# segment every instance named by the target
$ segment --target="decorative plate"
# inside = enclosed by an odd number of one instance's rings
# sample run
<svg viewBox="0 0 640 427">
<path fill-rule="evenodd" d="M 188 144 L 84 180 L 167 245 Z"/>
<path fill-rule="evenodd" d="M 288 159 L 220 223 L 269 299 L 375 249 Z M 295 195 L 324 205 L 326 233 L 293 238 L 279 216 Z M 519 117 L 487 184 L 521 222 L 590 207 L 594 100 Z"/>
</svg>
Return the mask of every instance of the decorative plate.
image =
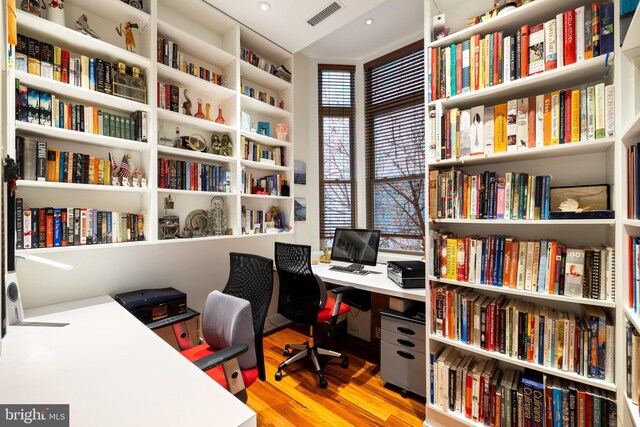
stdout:
<svg viewBox="0 0 640 427">
<path fill-rule="evenodd" d="M 198 209 L 193 211 L 187 216 L 186 220 L 185 225 L 193 231 L 194 236 L 202 236 L 206 235 L 207 223 L 207 219 L 206 210 Z"/>
</svg>

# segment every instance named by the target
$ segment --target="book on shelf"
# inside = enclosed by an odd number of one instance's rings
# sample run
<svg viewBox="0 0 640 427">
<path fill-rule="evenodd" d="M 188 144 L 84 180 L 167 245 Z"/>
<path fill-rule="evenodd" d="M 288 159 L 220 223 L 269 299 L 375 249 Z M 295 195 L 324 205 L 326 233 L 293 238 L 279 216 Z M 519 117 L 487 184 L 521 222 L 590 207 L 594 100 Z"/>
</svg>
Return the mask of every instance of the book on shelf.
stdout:
<svg viewBox="0 0 640 427">
<path fill-rule="evenodd" d="M 430 83 L 429 91 L 429 102 L 479 90 L 558 68 L 614 51 L 613 50 L 614 30 L 613 3 L 596 2 L 591 5 L 571 9 L 558 14 L 555 19 L 523 26 L 511 35 L 501 31 L 483 35 L 475 34 L 468 39 L 449 46 L 427 48 L 427 79 Z M 462 56 L 462 61 L 456 61 L 459 52 Z"/>
<path fill-rule="evenodd" d="M 179 50 L 179 44 L 164 37 L 159 36 L 157 40 L 157 62 L 181 71 L 188 74 L 210 82 L 223 87 L 227 87 L 226 79 L 221 72 L 219 68 L 211 69 L 205 67 L 197 64 L 186 58 L 184 53 Z"/>
<path fill-rule="evenodd" d="M 596 300 L 615 301 L 615 270 L 614 266 L 615 256 L 613 247 L 586 247 L 575 249 L 555 240 L 527 241 L 519 241 L 507 236 L 474 236 L 458 237 L 446 231 L 431 229 L 429 235 L 432 250 L 429 271 L 430 275 L 434 280 L 443 279 L 472 284 L 506 288 L 555 295 L 562 295 Z M 594 266 L 598 267 L 594 273 Z"/>
<path fill-rule="evenodd" d="M 516 369 L 499 367 L 495 360 L 478 359 L 474 356 L 460 354 L 458 350 L 446 345 L 440 345 L 430 352 L 431 399 L 430 404 L 446 412 L 456 413 L 481 425 L 492 426 L 544 426 L 577 425 L 581 426 L 604 425 L 617 425 L 617 402 L 615 393 L 538 372 L 527 368 L 522 371 Z"/>
<path fill-rule="evenodd" d="M 198 163 L 171 159 L 158 158 L 158 188 L 165 189 L 218 192 L 231 193 L 231 172 L 222 166 Z"/>
<path fill-rule="evenodd" d="M 241 59 L 264 71 L 277 77 L 288 82 L 291 82 L 291 73 L 284 64 L 279 66 L 273 65 L 275 64 L 269 62 L 262 58 L 253 51 L 247 48 L 241 47 Z"/>
<path fill-rule="evenodd" d="M 89 245 L 141 241 L 145 241 L 145 213 L 130 213 L 107 211 L 89 208 L 57 208 L 51 207 L 31 208 L 25 203 L 23 198 L 16 198 L 16 249 L 29 249 Z"/>
<path fill-rule="evenodd" d="M 241 137 L 241 141 L 243 149 L 242 159 L 279 166 L 287 166 L 286 159 L 286 147 L 271 147 L 260 144 L 242 135 Z"/>
<path fill-rule="evenodd" d="M 637 167 L 640 165 L 640 143 L 636 143 L 626 148 L 626 166 L 627 192 L 626 196 L 627 200 L 627 218 L 632 219 L 640 219 L 640 197 L 637 195 L 640 190 L 640 174 Z"/>
<path fill-rule="evenodd" d="M 241 211 L 241 230 L 243 235 L 248 234 L 262 234 L 285 229 L 286 227 L 284 212 L 280 211 L 273 213 L 272 211 L 268 211 L 257 209 L 252 209 L 242 204 Z"/>
<path fill-rule="evenodd" d="M 250 86 L 245 83 L 241 75 L 241 80 L 240 93 L 244 95 L 252 98 L 273 106 L 278 106 L 279 108 L 284 109 L 284 104 L 283 100 L 277 101 L 276 97 L 263 90 L 256 89 Z"/>
<path fill-rule="evenodd" d="M 282 195 L 283 184 L 284 186 L 287 182 L 287 174 L 275 174 L 262 177 L 256 177 L 250 172 L 243 168 L 241 180 L 242 184 L 242 194 L 254 194 L 274 196 L 278 196 Z"/>
<path fill-rule="evenodd" d="M 461 110 L 457 108 L 443 109 L 438 103 L 429 113 L 429 119 L 432 132 L 428 135 L 429 157 L 431 162 L 439 160 L 463 158 L 469 156 L 478 156 L 517 151 L 554 145 L 580 142 L 613 137 L 615 132 L 615 86 L 598 83 L 592 86 L 561 90 L 546 94 L 510 100 L 504 103 L 493 106 L 479 106 Z"/>
</svg>

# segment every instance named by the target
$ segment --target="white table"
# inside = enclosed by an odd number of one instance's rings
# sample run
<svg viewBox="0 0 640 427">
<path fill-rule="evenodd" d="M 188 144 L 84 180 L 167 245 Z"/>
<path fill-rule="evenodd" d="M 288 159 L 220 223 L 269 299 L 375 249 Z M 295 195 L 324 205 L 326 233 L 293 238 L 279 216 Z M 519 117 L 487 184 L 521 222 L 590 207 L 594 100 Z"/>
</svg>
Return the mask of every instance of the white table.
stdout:
<svg viewBox="0 0 640 427">
<path fill-rule="evenodd" d="M 351 273 L 329 270 L 332 265 L 346 266 L 349 263 L 345 263 L 332 261 L 331 264 L 320 263 L 316 265 L 312 265 L 312 269 L 314 273 L 321 277 L 323 281 L 337 285 L 352 286 L 359 289 L 391 296 L 425 302 L 426 296 L 426 291 L 424 288 L 420 289 L 404 289 L 388 279 L 385 264 L 378 264 L 375 266 L 365 266 L 365 269 L 381 273 L 377 274 L 360 275 Z"/>
<path fill-rule="evenodd" d="M 70 425 L 87 427 L 98 426 L 256 426 L 256 414 L 217 383 L 207 376 L 108 296 L 104 296 L 28 310 L 26 314 L 27 321 L 66 322 L 71 324 L 60 328 L 46 327 L 12 326 L 3 340 L 0 358 L 0 403 L 5 404 L 70 404 Z"/>
</svg>

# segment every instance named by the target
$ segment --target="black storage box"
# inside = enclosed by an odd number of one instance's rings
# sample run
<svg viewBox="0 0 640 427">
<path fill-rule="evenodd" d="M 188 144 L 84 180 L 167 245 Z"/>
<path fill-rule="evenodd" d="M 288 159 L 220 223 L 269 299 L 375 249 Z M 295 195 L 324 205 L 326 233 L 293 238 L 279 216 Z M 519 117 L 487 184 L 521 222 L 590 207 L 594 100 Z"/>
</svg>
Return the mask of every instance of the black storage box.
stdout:
<svg viewBox="0 0 640 427">
<path fill-rule="evenodd" d="M 425 288 L 425 265 L 423 261 L 389 261 L 387 264 L 387 277 L 402 288 Z"/>
<path fill-rule="evenodd" d="M 186 313 L 187 309 L 186 294 L 171 287 L 166 288 L 152 289 L 144 289 L 115 295 L 114 299 L 143 323 L 146 324 L 166 318 Z"/>
</svg>

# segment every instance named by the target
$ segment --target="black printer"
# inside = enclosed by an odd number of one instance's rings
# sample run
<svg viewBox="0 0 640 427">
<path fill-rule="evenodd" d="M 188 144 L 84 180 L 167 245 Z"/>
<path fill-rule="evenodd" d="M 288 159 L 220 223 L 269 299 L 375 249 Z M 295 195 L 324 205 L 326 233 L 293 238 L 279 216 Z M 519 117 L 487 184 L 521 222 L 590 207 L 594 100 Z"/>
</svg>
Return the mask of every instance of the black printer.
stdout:
<svg viewBox="0 0 640 427">
<path fill-rule="evenodd" d="M 115 295 L 114 299 L 143 323 L 148 324 L 155 321 L 185 313 L 187 312 L 186 294 L 171 287 L 166 288 L 152 289 L 144 289 Z"/>
<path fill-rule="evenodd" d="M 389 261 L 387 264 L 387 277 L 402 288 L 425 288 L 425 265 L 423 261 Z"/>
</svg>

